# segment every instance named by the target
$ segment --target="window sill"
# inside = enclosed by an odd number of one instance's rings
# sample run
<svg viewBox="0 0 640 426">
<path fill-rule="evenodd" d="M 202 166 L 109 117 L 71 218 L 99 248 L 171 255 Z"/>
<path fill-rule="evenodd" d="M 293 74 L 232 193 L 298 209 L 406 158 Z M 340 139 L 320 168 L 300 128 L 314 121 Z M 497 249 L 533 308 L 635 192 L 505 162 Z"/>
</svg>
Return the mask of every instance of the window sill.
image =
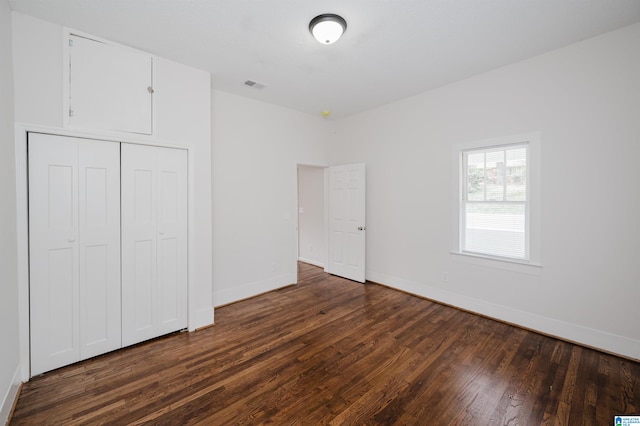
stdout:
<svg viewBox="0 0 640 426">
<path fill-rule="evenodd" d="M 453 261 L 508 271 L 523 273 L 531 275 L 542 275 L 542 265 L 501 258 L 496 258 L 469 253 L 454 252 L 450 252 Z"/>
</svg>

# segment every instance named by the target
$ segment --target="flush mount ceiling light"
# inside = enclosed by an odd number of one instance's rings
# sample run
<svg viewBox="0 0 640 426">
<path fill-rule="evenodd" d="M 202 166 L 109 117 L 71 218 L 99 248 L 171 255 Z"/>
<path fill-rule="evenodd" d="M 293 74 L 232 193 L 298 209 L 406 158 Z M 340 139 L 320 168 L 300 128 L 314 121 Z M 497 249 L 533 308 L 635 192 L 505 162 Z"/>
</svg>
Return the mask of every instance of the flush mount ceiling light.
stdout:
<svg viewBox="0 0 640 426">
<path fill-rule="evenodd" d="M 319 42 L 323 44 L 331 44 L 337 41 L 343 34 L 347 27 L 347 23 L 341 16 L 334 14 L 322 14 L 312 19 L 309 24 L 309 30 L 316 39 Z"/>
</svg>

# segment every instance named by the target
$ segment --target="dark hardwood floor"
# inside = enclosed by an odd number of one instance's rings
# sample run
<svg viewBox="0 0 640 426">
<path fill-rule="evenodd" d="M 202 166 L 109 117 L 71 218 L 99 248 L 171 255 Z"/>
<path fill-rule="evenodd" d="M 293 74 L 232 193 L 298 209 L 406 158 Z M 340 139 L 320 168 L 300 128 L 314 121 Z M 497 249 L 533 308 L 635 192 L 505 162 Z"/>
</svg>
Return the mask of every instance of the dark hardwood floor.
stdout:
<svg viewBox="0 0 640 426">
<path fill-rule="evenodd" d="M 178 333 L 53 371 L 35 378 L 23 386 L 11 424 L 101 424 L 312 425 L 321 424 L 342 425 L 612 425 L 615 414 L 640 414 L 640 364 L 450 308 L 375 284 L 359 284 L 325 274 L 321 269 L 300 263 L 300 284 L 217 309 L 216 326 L 193 333 Z"/>
</svg>

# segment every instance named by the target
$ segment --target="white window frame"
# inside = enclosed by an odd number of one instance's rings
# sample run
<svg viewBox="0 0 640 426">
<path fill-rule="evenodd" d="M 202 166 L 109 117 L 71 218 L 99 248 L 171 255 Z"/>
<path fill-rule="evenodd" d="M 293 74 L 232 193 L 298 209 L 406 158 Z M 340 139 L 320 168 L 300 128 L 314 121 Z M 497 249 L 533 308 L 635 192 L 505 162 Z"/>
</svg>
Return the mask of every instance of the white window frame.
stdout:
<svg viewBox="0 0 640 426">
<path fill-rule="evenodd" d="M 451 253 L 455 260 L 502 269 L 535 274 L 541 274 L 541 257 L 540 246 L 541 224 L 540 220 L 541 204 L 540 190 L 541 150 L 541 136 L 538 132 L 462 143 L 453 145 L 452 156 L 453 183 L 452 196 L 452 211 L 454 215 L 452 234 L 452 246 Z M 463 159 L 463 153 L 476 150 L 497 150 L 516 145 L 527 145 L 527 201 L 525 205 L 525 216 L 526 224 L 525 247 L 526 259 L 509 258 L 465 251 L 462 250 L 464 234 L 464 204 L 463 200 L 464 192 L 463 185 L 466 180 Z"/>
</svg>

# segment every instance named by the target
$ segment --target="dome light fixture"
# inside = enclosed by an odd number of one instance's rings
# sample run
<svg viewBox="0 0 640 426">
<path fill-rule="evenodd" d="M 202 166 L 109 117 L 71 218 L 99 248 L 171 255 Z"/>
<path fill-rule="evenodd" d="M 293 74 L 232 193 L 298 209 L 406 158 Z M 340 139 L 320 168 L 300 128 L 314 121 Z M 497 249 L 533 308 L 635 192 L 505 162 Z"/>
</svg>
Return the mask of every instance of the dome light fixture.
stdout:
<svg viewBox="0 0 640 426">
<path fill-rule="evenodd" d="M 312 19 L 309 24 L 309 30 L 317 41 L 323 44 L 331 44 L 337 41 L 342 35 L 346 31 L 347 25 L 346 21 L 341 16 L 334 14 L 321 14 Z"/>
</svg>

